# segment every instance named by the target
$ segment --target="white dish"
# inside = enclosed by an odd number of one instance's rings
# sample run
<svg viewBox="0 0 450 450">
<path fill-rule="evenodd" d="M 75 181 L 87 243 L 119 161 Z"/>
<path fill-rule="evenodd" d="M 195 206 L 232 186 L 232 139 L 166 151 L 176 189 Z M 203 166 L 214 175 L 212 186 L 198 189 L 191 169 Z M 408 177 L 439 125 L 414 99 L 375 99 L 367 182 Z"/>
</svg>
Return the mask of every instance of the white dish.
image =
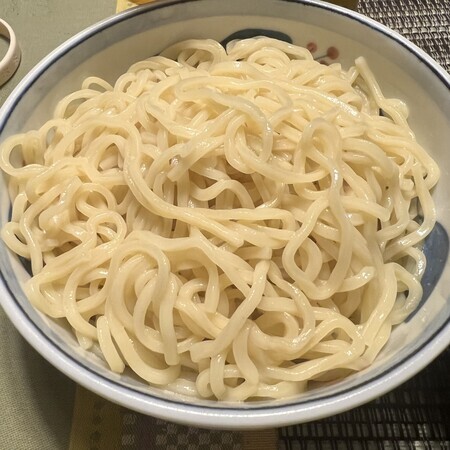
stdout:
<svg viewBox="0 0 450 450">
<path fill-rule="evenodd" d="M 232 35 L 240 37 L 250 34 L 267 34 L 290 39 L 300 45 L 315 44 L 318 59 L 337 58 L 346 68 L 359 55 L 365 56 L 386 94 L 403 99 L 411 107 L 410 124 L 420 142 L 440 164 L 442 179 L 434 193 L 438 211 L 438 225 L 427 241 L 428 269 L 423 281 L 425 295 L 420 307 L 406 322 L 396 327 L 388 343 L 372 366 L 338 383 L 285 400 L 237 404 L 228 404 L 205 400 L 193 401 L 159 389 L 150 387 L 128 375 L 117 375 L 110 372 L 102 360 L 94 354 L 81 350 L 73 335 L 61 322 L 53 321 L 37 312 L 24 296 L 20 284 L 28 275 L 21 263 L 0 243 L 0 265 L 1 269 L 0 302 L 14 324 L 31 345 L 57 368 L 85 387 L 115 402 L 145 414 L 196 426 L 222 428 L 264 428 L 308 421 L 335 414 L 369 401 L 396 387 L 422 369 L 450 344 L 450 306 L 449 297 L 450 265 L 448 258 L 450 219 L 450 197 L 446 180 L 450 173 L 450 160 L 447 156 L 450 133 L 450 76 L 425 53 L 393 31 L 352 11 L 315 1 L 261 0 L 239 1 L 199 0 L 162 2 L 130 10 L 96 24 L 64 43 L 41 62 L 25 77 L 5 103 L 0 113 L 0 139 L 37 126 L 49 117 L 58 99 L 77 88 L 86 76 L 96 75 L 112 81 L 134 62 L 157 53 L 170 44 L 188 38 L 212 38 L 221 41 Z M 2 179 L 1 202 L 1 224 L 8 219 L 10 204 L 5 184 Z"/>
</svg>

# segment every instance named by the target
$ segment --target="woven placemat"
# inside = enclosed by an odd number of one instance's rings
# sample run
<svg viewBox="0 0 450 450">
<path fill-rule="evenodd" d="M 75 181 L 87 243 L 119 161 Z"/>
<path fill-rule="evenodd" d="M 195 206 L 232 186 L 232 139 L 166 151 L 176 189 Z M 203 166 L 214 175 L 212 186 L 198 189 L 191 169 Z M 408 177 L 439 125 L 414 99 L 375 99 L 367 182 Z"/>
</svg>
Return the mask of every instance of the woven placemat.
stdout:
<svg viewBox="0 0 450 450">
<path fill-rule="evenodd" d="M 450 366 L 450 348 L 418 375 L 395 390 L 366 405 L 320 421 L 279 429 L 279 450 L 299 449 L 306 450 L 314 449 L 327 450 L 403 450 L 407 449 L 416 450 L 450 450 L 450 386 L 449 382 Z"/>
<path fill-rule="evenodd" d="M 450 0 L 359 0 L 358 11 L 372 18 L 398 32 L 424 50 L 438 62 L 450 73 Z"/>
<path fill-rule="evenodd" d="M 70 443 L 70 450 L 154 449 L 159 450 L 252 450 L 296 449 L 311 450 L 368 450 L 377 449 L 400 450 L 409 449 L 450 450 L 450 349 L 418 375 L 392 392 L 362 407 L 319 421 L 276 429 L 245 432 L 214 431 L 182 426 L 142 415 L 113 404 L 80 387 L 77 390 Z M 450 72 L 450 4 L 448 0 L 396 0 L 392 1 L 372 0 L 360 0 L 358 10 L 363 13 L 399 32 L 427 52 Z M 118 0 L 118 11 L 133 5 L 127 0 Z"/>
</svg>

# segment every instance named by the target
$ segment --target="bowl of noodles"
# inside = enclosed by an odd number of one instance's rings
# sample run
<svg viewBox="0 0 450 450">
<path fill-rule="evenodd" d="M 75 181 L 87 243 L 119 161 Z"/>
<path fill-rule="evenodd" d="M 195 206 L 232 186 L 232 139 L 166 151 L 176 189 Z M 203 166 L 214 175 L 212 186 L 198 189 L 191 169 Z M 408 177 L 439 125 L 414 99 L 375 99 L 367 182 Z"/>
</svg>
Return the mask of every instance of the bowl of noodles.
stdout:
<svg viewBox="0 0 450 450">
<path fill-rule="evenodd" d="M 12 322 L 37 351 L 76 382 L 117 403 L 149 415 L 202 427 L 243 428 L 276 426 L 313 420 L 353 408 L 394 388 L 426 366 L 450 343 L 450 323 L 448 241 L 450 198 L 445 180 L 449 173 L 450 111 L 450 76 L 426 54 L 394 32 L 354 12 L 320 2 L 272 0 L 244 1 L 201 0 L 162 2 L 127 11 L 92 26 L 60 46 L 28 74 L 5 103 L 0 113 L 1 221 L 1 303 Z"/>
</svg>

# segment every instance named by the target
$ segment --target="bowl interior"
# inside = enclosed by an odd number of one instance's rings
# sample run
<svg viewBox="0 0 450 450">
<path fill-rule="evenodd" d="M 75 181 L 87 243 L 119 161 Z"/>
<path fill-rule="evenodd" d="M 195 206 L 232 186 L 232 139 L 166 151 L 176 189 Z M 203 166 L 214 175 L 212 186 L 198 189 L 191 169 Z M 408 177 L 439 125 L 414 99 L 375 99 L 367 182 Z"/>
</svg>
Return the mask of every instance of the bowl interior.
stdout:
<svg viewBox="0 0 450 450">
<path fill-rule="evenodd" d="M 316 59 L 332 62 L 330 48 L 337 49 L 337 61 L 347 68 L 360 55 L 365 56 L 386 95 L 403 99 L 410 108 L 410 124 L 418 140 L 440 164 L 442 179 L 434 193 L 438 210 L 439 224 L 427 242 L 428 267 L 424 282 L 426 295 L 419 309 L 404 323 L 395 328 L 387 345 L 371 367 L 336 384 L 285 400 L 234 405 L 205 401 L 192 401 L 163 390 L 149 387 L 132 376 L 112 374 L 97 354 L 81 350 L 72 334 L 63 323 L 46 318 L 31 308 L 19 285 L 28 275 L 22 264 L 0 242 L 0 263 L 4 284 L 1 303 L 19 329 L 44 356 L 77 381 L 116 401 L 144 412 L 175 420 L 200 424 L 194 417 L 175 418 L 155 407 L 200 408 L 210 417 L 202 423 L 214 426 L 252 426 L 254 419 L 243 416 L 243 422 L 234 425 L 216 417 L 221 410 L 232 411 L 234 415 L 250 410 L 265 412 L 289 406 L 293 412 L 290 419 L 272 417 L 272 424 L 308 420 L 336 412 L 370 399 L 383 388 L 371 389 L 392 378 L 391 384 L 383 389 L 392 388 L 429 362 L 450 342 L 448 288 L 450 280 L 450 267 L 448 263 L 448 231 L 450 227 L 450 199 L 445 181 L 450 173 L 450 160 L 447 156 L 450 139 L 450 79 L 422 53 L 391 32 L 354 13 L 315 2 L 301 3 L 279 0 L 237 1 L 201 0 L 180 2 L 166 2 L 125 12 L 88 29 L 70 40 L 47 57 L 24 79 L 5 104 L 0 115 L 0 139 L 21 131 L 38 127 L 50 117 L 58 99 L 78 88 L 85 77 L 95 75 L 112 82 L 133 63 L 157 53 L 172 43 L 189 38 L 213 38 L 221 42 L 238 31 L 238 36 L 265 34 L 284 37 L 299 45 L 316 44 Z M 2 226 L 7 220 L 11 208 L 5 183 L 2 178 L 0 213 Z M 414 355 L 428 351 L 420 367 L 406 369 Z M 330 406 L 338 397 L 343 403 Z"/>
</svg>

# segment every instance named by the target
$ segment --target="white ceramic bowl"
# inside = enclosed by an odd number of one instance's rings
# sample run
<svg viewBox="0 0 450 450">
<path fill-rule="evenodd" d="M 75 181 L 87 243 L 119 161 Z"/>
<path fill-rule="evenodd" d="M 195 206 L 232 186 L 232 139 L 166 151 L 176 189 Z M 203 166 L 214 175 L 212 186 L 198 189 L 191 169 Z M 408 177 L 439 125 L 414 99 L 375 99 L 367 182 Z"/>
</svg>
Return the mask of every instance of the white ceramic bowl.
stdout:
<svg viewBox="0 0 450 450">
<path fill-rule="evenodd" d="M 21 263 L 0 243 L 1 282 L 0 287 L 1 304 L 16 327 L 34 348 L 60 370 L 85 387 L 113 401 L 143 413 L 170 420 L 203 427 L 232 428 L 272 427 L 313 420 L 355 407 L 393 389 L 427 365 L 450 343 L 450 266 L 448 258 L 448 232 L 450 228 L 450 196 L 447 182 L 450 172 L 449 144 L 450 140 L 450 76 L 422 51 L 396 33 L 375 22 L 349 10 L 314 1 L 262 0 L 193 0 L 162 2 L 128 11 L 98 23 L 69 40 L 49 55 L 26 76 L 3 106 L 0 115 L 0 140 L 15 133 L 38 126 L 49 117 L 58 99 L 79 87 L 82 78 L 94 74 L 112 81 L 134 62 L 157 53 L 170 44 L 186 38 L 214 38 L 220 41 L 239 31 L 238 37 L 254 34 L 270 34 L 292 39 L 294 43 L 305 46 L 312 41 L 317 45 L 316 55 L 326 57 L 329 47 L 338 49 L 340 62 L 348 67 L 359 54 L 365 56 L 387 95 L 399 97 L 407 102 L 411 110 L 410 123 L 420 141 L 440 163 L 442 179 L 434 193 L 440 222 L 425 244 L 429 262 L 424 280 L 425 296 L 420 308 L 404 323 L 396 327 L 387 345 L 371 367 L 334 385 L 284 400 L 245 404 L 227 404 L 210 401 L 192 401 L 144 384 L 129 376 L 112 374 L 98 357 L 79 348 L 73 336 L 61 323 L 44 317 L 31 307 L 23 293 L 19 283 L 28 276 Z M 7 220 L 10 206 L 6 188 L 2 180 L 0 211 L 2 225 Z"/>
</svg>

